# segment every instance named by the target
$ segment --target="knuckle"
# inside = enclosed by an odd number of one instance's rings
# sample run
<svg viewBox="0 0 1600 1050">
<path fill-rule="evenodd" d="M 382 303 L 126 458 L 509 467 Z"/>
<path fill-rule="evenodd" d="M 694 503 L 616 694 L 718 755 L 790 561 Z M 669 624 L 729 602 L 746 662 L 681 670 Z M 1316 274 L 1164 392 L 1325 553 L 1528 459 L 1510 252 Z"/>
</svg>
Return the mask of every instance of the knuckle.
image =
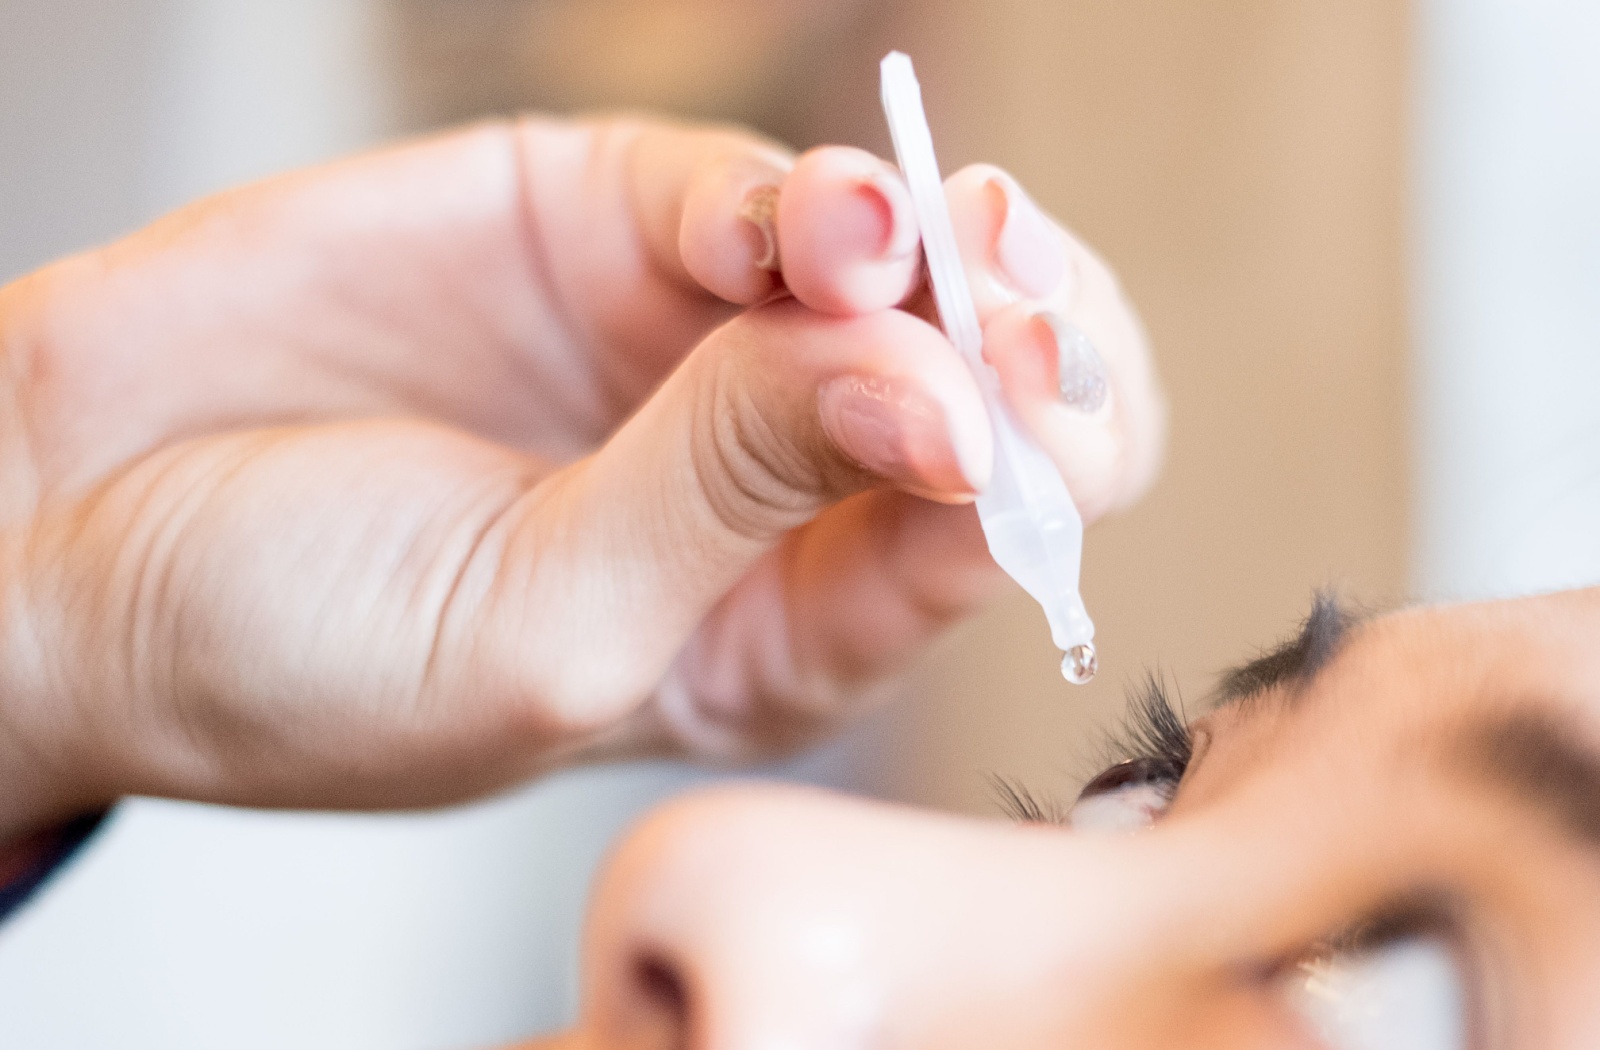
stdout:
<svg viewBox="0 0 1600 1050">
<path fill-rule="evenodd" d="M 481 697 L 492 725 L 537 748 L 579 742 L 613 727 L 644 703 L 652 673 L 639 645 L 629 635 L 628 618 L 617 616 L 597 573 L 587 580 L 575 576 L 575 567 L 562 559 L 559 533 L 572 528 L 561 508 L 561 479 L 571 472 L 524 491 L 525 478 L 508 479 L 505 492 L 489 502 L 474 540 L 454 568 L 455 579 L 436 615 L 433 650 L 423 675 L 426 692 L 448 706 L 450 696 Z"/>
<path fill-rule="evenodd" d="M 615 630 L 588 630 L 581 617 L 564 617 L 558 622 L 525 622 L 515 626 L 502 614 L 473 648 L 453 667 L 445 681 L 434 680 L 432 692 L 449 707 L 449 697 L 470 696 L 481 698 L 489 723 L 484 728 L 518 742 L 521 749 L 542 754 L 587 743 L 619 727 L 642 707 L 653 686 L 653 674 L 638 661 L 629 658 L 630 646 Z"/>
<path fill-rule="evenodd" d="M 634 676 L 607 668 L 617 661 L 595 654 L 589 658 L 538 661 L 542 666 L 519 675 L 512 691 L 513 700 L 511 720 L 527 734 L 550 744 L 574 743 L 588 740 L 618 726 L 642 706 L 648 691 Z"/>
</svg>

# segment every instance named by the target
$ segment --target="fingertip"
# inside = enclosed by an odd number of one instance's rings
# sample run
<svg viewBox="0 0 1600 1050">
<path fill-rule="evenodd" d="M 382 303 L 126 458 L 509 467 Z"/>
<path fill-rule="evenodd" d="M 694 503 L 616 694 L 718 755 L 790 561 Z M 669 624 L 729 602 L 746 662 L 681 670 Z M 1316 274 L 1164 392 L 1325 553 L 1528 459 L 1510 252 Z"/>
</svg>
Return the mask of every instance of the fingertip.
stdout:
<svg viewBox="0 0 1600 1050">
<path fill-rule="evenodd" d="M 990 419 L 973 375 L 948 341 L 934 326 L 901 311 L 886 310 L 854 317 L 836 317 L 818 313 L 791 299 L 749 311 L 722 331 L 723 339 L 745 350 L 750 367 L 738 370 L 745 384 L 809 399 L 807 414 L 842 460 L 907 492 L 943 501 L 960 501 L 984 489 L 992 471 L 993 439 Z"/>
<path fill-rule="evenodd" d="M 734 159 L 722 158 L 697 170 L 685 195 L 679 234 L 679 254 L 691 278 L 715 296 L 738 305 L 750 305 L 767 299 L 782 287 L 775 220 L 785 173 L 775 157 L 751 156 Z"/>
<path fill-rule="evenodd" d="M 910 493 L 943 502 L 966 503 L 987 487 L 992 476 L 994 451 L 993 428 L 987 407 L 973 373 L 941 331 L 924 320 L 901 311 L 887 310 L 860 319 L 856 324 L 869 325 L 878 332 L 877 341 L 889 351 L 883 363 L 884 373 L 902 377 L 936 408 L 943 438 L 962 483 L 953 485 L 903 486 Z"/>
<path fill-rule="evenodd" d="M 1058 314 L 1017 304 L 1002 310 L 985 327 L 984 355 L 1000 376 L 1002 389 L 1016 413 L 1057 464 L 1085 520 L 1098 519 L 1115 504 L 1123 470 L 1123 439 L 1110 378 L 1104 362 L 1085 336 Z M 1085 393 L 1092 387 L 1096 389 L 1093 398 Z"/>
<path fill-rule="evenodd" d="M 1021 304 L 1014 304 L 994 315 L 984 327 L 983 355 L 999 374 L 1005 395 L 1020 415 L 1028 419 L 1055 398 L 1057 384 L 1055 378 L 1059 362 L 1059 349 L 1052 330 L 1041 312 L 1036 312 Z"/>
<path fill-rule="evenodd" d="M 745 194 L 736 213 L 745 223 L 743 230 L 755 250 L 754 264 L 757 270 L 772 273 L 782 270 L 776 232 L 776 216 L 780 190 L 778 186 L 764 182 Z"/>
<path fill-rule="evenodd" d="M 946 181 L 946 191 L 956 232 L 980 316 L 1021 300 L 1049 301 L 1061 306 L 1071 299 L 1078 281 L 1068 233 L 1033 201 L 1016 179 L 1000 168 L 987 164 L 974 164 L 960 170 Z"/>
<path fill-rule="evenodd" d="M 1124 473 L 1124 446 L 1121 434 L 1111 418 L 1094 418 L 1060 405 L 1048 409 L 1042 424 L 1042 442 L 1057 464 L 1085 523 L 1093 523 L 1116 507 Z"/>
<path fill-rule="evenodd" d="M 911 291 L 919 271 L 918 231 L 909 192 L 895 168 L 864 150 L 830 145 L 803 154 L 786 180 L 777 213 L 777 231 L 785 283 L 801 302 L 817 311 L 839 315 L 865 314 L 897 305 Z"/>
</svg>

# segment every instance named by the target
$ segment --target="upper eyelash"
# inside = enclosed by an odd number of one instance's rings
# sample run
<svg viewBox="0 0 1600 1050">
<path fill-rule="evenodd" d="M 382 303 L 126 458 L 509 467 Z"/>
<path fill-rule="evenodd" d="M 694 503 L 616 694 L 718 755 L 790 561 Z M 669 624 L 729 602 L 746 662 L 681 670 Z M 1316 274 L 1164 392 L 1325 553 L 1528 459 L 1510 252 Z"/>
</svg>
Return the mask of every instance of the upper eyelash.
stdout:
<svg viewBox="0 0 1600 1050">
<path fill-rule="evenodd" d="M 1194 746 L 1193 734 L 1181 711 L 1181 698 L 1175 706 L 1165 680 L 1153 672 L 1147 675 L 1143 683 L 1132 691 L 1126 711 L 1118 727 L 1107 735 L 1104 747 L 1106 766 L 1134 759 L 1150 759 L 1158 761 L 1173 772 L 1175 779 L 1183 774 L 1192 759 Z"/>
<path fill-rule="evenodd" d="M 1116 728 L 1107 733 L 1102 744 L 1101 770 L 1129 760 L 1146 759 L 1159 763 L 1175 783 L 1184 775 L 1193 755 L 1194 737 L 1181 712 L 1181 703 L 1174 705 L 1165 680 L 1155 673 L 1149 673 L 1140 686 L 1131 691 L 1126 712 Z M 991 774 L 989 778 L 992 791 L 1002 810 L 1015 820 L 1026 823 L 1065 824 L 1070 807 L 1049 796 L 1037 794 L 1019 780 Z"/>
</svg>

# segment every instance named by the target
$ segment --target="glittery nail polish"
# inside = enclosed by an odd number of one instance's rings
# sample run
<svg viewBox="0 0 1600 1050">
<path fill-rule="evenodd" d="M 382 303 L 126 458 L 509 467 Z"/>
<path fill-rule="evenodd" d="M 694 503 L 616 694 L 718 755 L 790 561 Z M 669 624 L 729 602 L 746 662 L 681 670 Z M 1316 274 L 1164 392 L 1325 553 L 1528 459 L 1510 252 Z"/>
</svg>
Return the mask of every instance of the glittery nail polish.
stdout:
<svg viewBox="0 0 1600 1050">
<path fill-rule="evenodd" d="M 1054 312 L 1046 311 L 1039 315 L 1050 327 L 1057 342 L 1059 391 L 1062 402 L 1086 414 L 1098 411 L 1107 401 L 1109 386 L 1105 363 L 1093 344 L 1082 331 Z"/>
</svg>

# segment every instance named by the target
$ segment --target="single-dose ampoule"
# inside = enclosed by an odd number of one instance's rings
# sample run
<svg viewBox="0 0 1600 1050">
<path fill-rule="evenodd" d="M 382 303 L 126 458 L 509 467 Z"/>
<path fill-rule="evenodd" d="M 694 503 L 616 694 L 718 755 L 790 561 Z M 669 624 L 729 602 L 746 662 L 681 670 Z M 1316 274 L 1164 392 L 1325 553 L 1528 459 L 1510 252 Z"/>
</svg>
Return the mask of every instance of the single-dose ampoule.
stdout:
<svg viewBox="0 0 1600 1050">
<path fill-rule="evenodd" d="M 915 75 L 908 55 L 892 51 L 881 63 L 882 98 L 897 158 L 915 207 L 929 275 L 944 331 L 974 373 L 994 427 L 994 462 L 992 479 L 975 503 L 992 557 L 1043 607 L 1055 645 L 1063 651 L 1062 674 L 1077 685 L 1092 680 L 1097 668 L 1093 625 L 1078 593 L 1084 524 L 1054 462 L 1020 424 L 1004 396 L 998 375 L 982 356 L 982 331 L 961 259 Z"/>
</svg>

